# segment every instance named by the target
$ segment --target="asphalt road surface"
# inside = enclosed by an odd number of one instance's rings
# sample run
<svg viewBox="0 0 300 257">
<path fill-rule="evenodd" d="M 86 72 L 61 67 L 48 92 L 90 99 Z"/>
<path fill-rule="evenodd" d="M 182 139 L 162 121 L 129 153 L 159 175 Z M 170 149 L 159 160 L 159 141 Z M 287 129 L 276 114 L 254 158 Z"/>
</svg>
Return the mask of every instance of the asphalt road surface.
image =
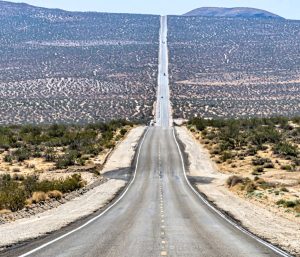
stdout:
<svg viewBox="0 0 300 257">
<path fill-rule="evenodd" d="M 164 97 L 160 101 L 160 119 L 157 126 L 149 128 L 142 141 L 138 153 L 134 179 L 119 202 L 99 217 L 66 235 L 64 235 L 53 241 L 53 237 L 40 240 L 38 244 L 30 244 L 15 250 L 15 256 L 66 257 L 155 257 L 159 256 L 202 257 L 244 257 L 281 256 L 271 249 L 238 229 L 224 219 L 202 201 L 189 185 L 184 174 L 184 167 L 181 153 L 174 135 L 173 129 L 170 125 L 169 93 L 167 78 L 160 74 L 161 80 L 161 89 L 158 95 Z M 168 62 L 166 56 L 162 54 L 162 63 Z M 167 50 L 165 34 L 162 43 Z M 159 73 L 168 73 L 162 66 Z M 162 18 L 162 24 L 166 24 L 166 18 Z"/>
<path fill-rule="evenodd" d="M 169 88 L 168 60 L 167 34 L 167 16 L 161 16 L 160 39 L 159 43 L 160 47 L 159 51 L 158 84 L 157 96 L 156 121 L 156 126 L 168 127 L 171 123 L 170 105 Z"/>
</svg>

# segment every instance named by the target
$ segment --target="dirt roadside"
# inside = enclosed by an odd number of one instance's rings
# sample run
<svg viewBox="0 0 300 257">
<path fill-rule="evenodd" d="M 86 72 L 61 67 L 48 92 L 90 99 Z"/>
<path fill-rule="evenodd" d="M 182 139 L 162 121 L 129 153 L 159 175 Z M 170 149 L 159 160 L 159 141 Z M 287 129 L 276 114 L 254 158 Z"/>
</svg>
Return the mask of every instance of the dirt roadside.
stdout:
<svg viewBox="0 0 300 257">
<path fill-rule="evenodd" d="M 88 191 L 84 194 L 54 208 L 30 217 L 17 220 L 13 222 L 0 225 L 0 249 L 18 242 L 41 236 L 59 229 L 81 218 L 86 216 L 103 207 L 111 201 L 126 184 L 129 180 L 132 161 L 134 157 L 136 148 L 140 138 L 144 132 L 145 127 L 136 127 L 130 131 L 126 137 L 117 147 L 112 153 L 101 173 L 107 180 L 106 182 Z"/>
<path fill-rule="evenodd" d="M 221 209 L 227 212 L 245 227 L 255 234 L 265 239 L 275 245 L 277 245 L 296 256 L 300 256 L 300 221 L 292 220 L 282 216 L 279 212 L 271 208 L 255 203 L 239 197 L 227 189 L 226 184 L 226 180 L 229 175 L 218 172 L 216 165 L 211 160 L 207 151 L 199 142 L 195 140 L 192 134 L 184 127 L 177 127 L 176 130 L 178 137 L 185 147 L 185 151 L 188 157 L 189 163 L 188 175 L 190 180 L 195 183 L 200 192 L 206 195 L 209 200 L 215 204 Z"/>
</svg>

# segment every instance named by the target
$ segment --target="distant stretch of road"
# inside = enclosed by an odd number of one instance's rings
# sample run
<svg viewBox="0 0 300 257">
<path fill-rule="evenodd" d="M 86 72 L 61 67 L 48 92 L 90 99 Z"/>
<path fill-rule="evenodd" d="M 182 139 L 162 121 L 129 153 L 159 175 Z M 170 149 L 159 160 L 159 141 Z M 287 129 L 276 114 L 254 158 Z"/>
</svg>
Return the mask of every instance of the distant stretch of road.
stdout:
<svg viewBox="0 0 300 257">
<path fill-rule="evenodd" d="M 156 126 L 169 127 L 171 123 L 170 103 L 169 90 L 169 83 L 168 62 L 168 58 L 167 35 L 167 16 L 161 16 L 160 38 L 159 43 L 160 46 L 159 51 L 158 84 L 157 96 L 156 119 Z"/>
<path fill-rule="evenodd" d="M 193 190 L 187 182 L 184 171 L 183 158 L 170 123 L 169 92 L 168 80 L 165 75 L 168 60 L 165 54 L 160 54 L 160 63 L 165 63 L 160 68 L 160 90 L 157 103 L 161 112 L 157 120 L 157 126 L 150 127 L 143 138 L 138 151 L 136 168 L 134 178 L 127 191 L 115 205 L 105 213 L 79 228 L 57 238 L 53 237 L 39 240 L 38 244 L 29 244 L 15 250 L 10 256 L 63 257 L 156 257 L 160 256 L 201 257 L 244 257 L 287 256 L 282 253 L 275 253 L 276 249 L 272 249 L 243 232 L 231 224 L 206 205 Z M 163 32 L 161 47 L 161 52 L 167 52 L 167 44 L 165 32 Z M 166 31 L 166 18 L 162 17 L 162 31 Z"/>
</svg>

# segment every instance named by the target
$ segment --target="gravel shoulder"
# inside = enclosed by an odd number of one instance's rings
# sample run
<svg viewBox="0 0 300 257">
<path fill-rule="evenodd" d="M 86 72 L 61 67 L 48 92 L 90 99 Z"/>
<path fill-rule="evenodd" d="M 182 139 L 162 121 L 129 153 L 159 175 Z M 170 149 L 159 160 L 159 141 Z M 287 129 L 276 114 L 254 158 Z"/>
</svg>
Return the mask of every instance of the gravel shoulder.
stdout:
<svg viewBox="0 0 300 257">
<path fill-rule="evenodd" d="M 138 142 L 146 127 L 136 127 L 130 131 L 126 137 L 116 148 L 112 153 L 101 173 L 108 181 L 90 190 L 81 196 L 75 198 L 57 207 L 27 218 L 20 219 L 13 222 L 0 225 L 0 248 L 14 244 L 18 242 L 38 237 L 57 230 L 71 223 L 92 213 L 108 204 L 127 183 L 129 181 L 132 162 Z"/>
<path fill-rule="evenodd" d="M 280 213 L 273 208 L 264 206 L 244 199 L 236 195 L 227 189 L 226 184 L 226 179 L 230 176 L 219 172 L 215 164 L 210 158 L 209 154 L 199 142 L 195 140 L 192 134 L 184 127 L 177 127 L 176 129 L 178 137 L 185 147 L 185 151 L 188 157 L 189 165 L 188 174 L 189 178 L 206 197 L 221 209 L 227 212 L 249 230 L 270 242 L 288 251 L 296 256 L 300 256 L 300 221 L 292 220 L 282 216 Z"/>
</svg>

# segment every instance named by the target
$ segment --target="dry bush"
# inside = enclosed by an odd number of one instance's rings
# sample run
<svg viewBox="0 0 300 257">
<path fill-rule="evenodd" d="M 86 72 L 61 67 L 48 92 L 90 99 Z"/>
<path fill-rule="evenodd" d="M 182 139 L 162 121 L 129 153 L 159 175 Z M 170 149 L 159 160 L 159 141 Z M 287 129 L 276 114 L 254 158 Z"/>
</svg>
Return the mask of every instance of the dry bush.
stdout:
<svg viewBox="0 0 300 257">
<path fill-rule="evenodd" d="M 56 190 L 55 190 L 48 192 L 47 195 L 50 199 L 51 198 L 58 200 L 61 199 L 63 195 L 60 191 Z"/>
<path fill-rule="evenodd" d="M 300 213 L 300 204 L 296 205 L 298 206 L 294 206 L 296 207 L 294 208 L 297 213 Z"/>
<path fill-rule="evenodd" d="M 230 176 L 227 180 L 226 182 L 229 187 L 233 187 L 238 184 L 242 184 L 244 181 L 244 179 L 242 177 L 238 176 L 233 175 L 235 176 Z"/>
<path fill-rule="evenodd" d="M 250 181 L 248 181 L 245 186 L 244 190 L 248 192 L 246 193 L 251 193 L 256 190 L 257 187 L 254 182 Z"/>
<path fill-rule="evenodd" d="M 15 173 L 21 172 L 20 171 L 20 169 L 18 168 L 13 168 L 12 172 L 13 171 Z"/>
<path fill-rule="evenodd" d="M 32 203 L 37 203 L 42 202 L 48 199 L 47 194 L 43 192 L 34 192 L 30 200 L 31 200 Z"/>
<path fill-rule="evenodd" d="M 7 214 L 11 213 L 11 210 L 6 209 L 2 209 L 1 211 L 0 209 L 0 215 L 3 214 Z"/>
</svg>

